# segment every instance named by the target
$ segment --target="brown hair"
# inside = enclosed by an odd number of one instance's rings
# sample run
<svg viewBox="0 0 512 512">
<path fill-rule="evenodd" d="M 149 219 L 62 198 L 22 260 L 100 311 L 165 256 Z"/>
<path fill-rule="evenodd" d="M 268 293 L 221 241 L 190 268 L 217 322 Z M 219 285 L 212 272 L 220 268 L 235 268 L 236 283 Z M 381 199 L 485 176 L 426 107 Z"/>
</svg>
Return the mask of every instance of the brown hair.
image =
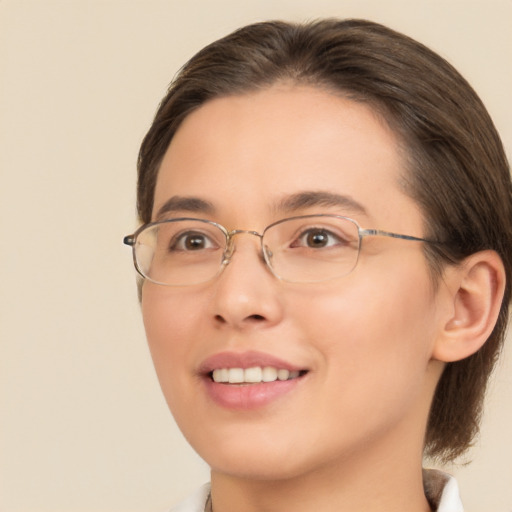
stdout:
<svg viewBox="0 0 512 512">
<path fill-rule="evenodd" d="M 185 65 L 171 85 L 141 146 L 138 163 L 138 212 L 142 222 L 150 222 L 156 178 L 161 161 L 178 127 L 186 116 L 210 99 L 264 88 L 281 81 L 319 86 L 372 106 L 386 121 L 405 144 L 409 169 L 402 182 L 406 191 L 421 207 L 425 217 L 427 236 L 444 241 L 444 245 L 426 246 L 425 251 L 434 276 L 440 275 L 445 264 L 460 262 L 464 257 L 484 249 L 494 249 L 503 260 L 506 271 L 506 290 L 497 324 L 484 346 L 471 357 L 447 365 L 439 382 L 432 403 L 425 441 L 425 454 L 444 461 L 453 460 L 468 448 L 478 431 L 486 385 L 504 340 L 511 291 L 512 255 L 512 196 L 508 164 L 500 139 L 484 106 L 472 88 L 449 63 L 418 42 L 381 25 L 367 21 L 327 19 L 305 24 L 270 22 L 247 26 L 204 48 Z"/>
</svg>

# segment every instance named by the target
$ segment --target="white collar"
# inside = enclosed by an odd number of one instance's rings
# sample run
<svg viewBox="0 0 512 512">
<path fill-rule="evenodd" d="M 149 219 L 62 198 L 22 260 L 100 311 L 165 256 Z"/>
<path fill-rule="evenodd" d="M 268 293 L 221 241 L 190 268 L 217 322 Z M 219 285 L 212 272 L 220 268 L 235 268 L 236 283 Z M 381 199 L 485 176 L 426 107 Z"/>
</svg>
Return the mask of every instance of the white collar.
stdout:
<svg viewBox="0 0 512 512">
<path fill-rule="evenodd" d="M 435 469 L 423 469 L 423 483 L 426 496 L 432 508 L 437 512 L 463 512 L 463 506 L 460 498 L 458 486 L 455 478 L 448 474 Z"/>
</svg>

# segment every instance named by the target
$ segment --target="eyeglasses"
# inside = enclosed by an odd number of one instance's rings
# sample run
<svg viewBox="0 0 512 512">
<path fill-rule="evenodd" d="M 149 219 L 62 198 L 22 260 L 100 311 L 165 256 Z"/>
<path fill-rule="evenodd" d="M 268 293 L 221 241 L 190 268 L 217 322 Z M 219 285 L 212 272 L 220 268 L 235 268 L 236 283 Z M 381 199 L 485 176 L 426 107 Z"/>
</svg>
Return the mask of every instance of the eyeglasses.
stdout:
<svg viewBox="0 0 512 512">
<path fill-rule="evenodd" d="M 271 224 L 261 233 L 245 230 L 228 230 L 221 225 L 209 220 L 190 218 L 179 218 L 149 223 L 140 227 L 134 234 L 124 237 L 124 243 L 132 247 L 135 268 L 142 277 L 154 283 L 169 286 L 185 286 L 203 283 L 213 279 L 226 267 L 235 251 L 234 236 L 242 234 L 254 235 L 260 239 L 262 257 L 274 276 L 284 281 L 298 283 L 312 283 L 330 280 L 347 275 L 356 267 L 363 238 L 369 236 L 382 236 L 418 242 L 437 243 L 425 239 L 374 229 L 362 229 L 354 219 L 330 214 L 299 216 L 280 220 Z"/>
</svg>

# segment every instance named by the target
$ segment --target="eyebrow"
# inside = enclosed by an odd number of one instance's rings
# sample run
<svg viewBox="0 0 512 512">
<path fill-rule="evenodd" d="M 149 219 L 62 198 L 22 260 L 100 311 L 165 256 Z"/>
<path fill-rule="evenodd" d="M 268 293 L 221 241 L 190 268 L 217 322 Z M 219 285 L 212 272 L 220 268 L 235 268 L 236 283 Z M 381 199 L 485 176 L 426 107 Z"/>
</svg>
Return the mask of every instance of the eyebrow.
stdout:
<svg viewBox="0 0 512 512">
<path fill-rule="evenodd" d="M 303 191 L 285 197 L 277 202 L 274 208 L 276 212 L 283 213 L 295 213 L 305 209 L 316 207 L 331 207 L 342 208 L 358 214 L 367 215 L 365 207 L 349 196 L 322 191 Z M 198 197 L 188 196 L 173 196 L 166 201 L 159 209 L 156 215 L 156 220 L 163 220 L 168 214 L 178 212 L 208 214 L 213 215 L 215 212 L 215 207 L 211 202 Z"/>
<path fill-rule="evenodd" d="M 345 209 L 358 214 L 367 215 L 366 208 L 361 204 L 349 196 L 322 191 L 304 191 L 286 197 L 280 200 L 276 206 L 276 211 L 290 213 L 309 208 L 318 207 L 336 207 Z"/>
<path fill-rule="evenodd" d="M 206 200 L 196 197 L 173 196 L 164 203 L 159 209 L 156 215 L 156 220 L 160 220 L 170 213 L 183 212 L 195 213 L 212 214 L 215 210 L 215 209 L 212 203 Z"/>
</svg>

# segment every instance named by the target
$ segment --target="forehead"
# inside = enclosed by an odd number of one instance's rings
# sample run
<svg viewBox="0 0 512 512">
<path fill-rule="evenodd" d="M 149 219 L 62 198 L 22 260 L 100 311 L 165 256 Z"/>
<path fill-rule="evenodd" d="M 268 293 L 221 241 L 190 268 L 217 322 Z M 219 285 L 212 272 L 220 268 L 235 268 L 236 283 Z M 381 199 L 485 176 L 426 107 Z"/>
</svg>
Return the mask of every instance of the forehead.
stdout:
<svg viewBox="0 0 512 512">
<path fill-rule="evenodd" d="M 218 209 L 229 210 L 240 210 L 262 214 L 265 209 L 269 212 L 291 195 L 307 191 L 323 192 L 345 196 L 362 205 L 369 219 L 380 219 L 384 224 L 393 204 L 398 209 L 418 210 L 415 205 L 401 190 L 399 183 L 404 167 L 398 140 L 386 124 L 367 106 L 316 88 L 281 85 L 253 93 L 216 99 L 205 104 L 186 118 L 175 135 L 163 159 L 156 186 L 153 216 L 171 196 L 190 196 L 204 199 Z"/>
</svg>

